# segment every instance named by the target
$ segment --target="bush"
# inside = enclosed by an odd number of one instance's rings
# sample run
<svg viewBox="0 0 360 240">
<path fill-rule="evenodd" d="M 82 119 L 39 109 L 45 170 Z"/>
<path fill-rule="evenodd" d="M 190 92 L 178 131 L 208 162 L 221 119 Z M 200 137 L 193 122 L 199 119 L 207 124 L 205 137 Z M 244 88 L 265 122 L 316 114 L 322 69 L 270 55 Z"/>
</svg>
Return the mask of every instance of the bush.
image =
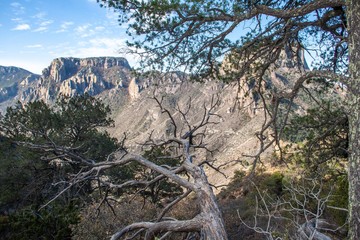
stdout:
<svg viewBox="0 0 360 240">
<path fill-rule="evenodd" d="M 78 223 L 80 221 L 79 212 L 75 204 L 70 204 L 64 207 L 60 204 L 54 204 L 38 211 L 32 207 L 28 207 L 8 216 L 5 223 L 0 224 L 0 234 L 6 239 L 22 240 L 35 239 L 49 239 L 60 240 L 71 239 L 72 235 L 71 226 Z M 2 217 L 4 220 L 5 216 Z"/>
</svg>

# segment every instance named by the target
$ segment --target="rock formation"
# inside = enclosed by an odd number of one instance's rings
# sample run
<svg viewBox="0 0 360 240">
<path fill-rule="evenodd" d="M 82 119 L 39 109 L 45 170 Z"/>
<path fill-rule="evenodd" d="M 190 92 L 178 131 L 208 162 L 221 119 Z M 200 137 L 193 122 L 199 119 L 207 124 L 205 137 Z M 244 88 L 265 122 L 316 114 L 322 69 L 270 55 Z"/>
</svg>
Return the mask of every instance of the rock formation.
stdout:
<svg viewBox="0 0 360 240">
<path fill-rule="evenodd" d="M 20 71 L 16 71 L 17 68 L 0 68 L 0 108 L 3 112 L 5 107 L 10 105 L 19 100 L 23 102 L 32 101 L 39 99 L 50 102 L 55 100 L 60 95 L 69 96 L 73 96 L 77 94 L 85 94 L 96 95 L 101 93 L 106 90 L 124 88 L 128 88 L 131 78 L 131 69 L 126 59 L 113 57 L 96 57 L 83 59 L 75 58 L 59 58 L 55 59 L 51 62 L 50 66 L 44 69 L 41 76 L 35 75 L 25 70 Z"/>
</svg>

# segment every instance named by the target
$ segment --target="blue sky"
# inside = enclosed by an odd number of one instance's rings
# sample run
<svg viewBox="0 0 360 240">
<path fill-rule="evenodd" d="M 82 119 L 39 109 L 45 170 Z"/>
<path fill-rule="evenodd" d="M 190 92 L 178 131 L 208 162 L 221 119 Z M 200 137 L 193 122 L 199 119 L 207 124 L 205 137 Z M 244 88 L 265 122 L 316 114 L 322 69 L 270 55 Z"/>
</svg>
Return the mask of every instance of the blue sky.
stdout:
<svg viewBox="0 0 360 240">
<path fill-rule="evenodd" d="M 119 26 L 117 20 L 119 15 L 110 9 L 101 8 L 95 0 L 0 0 L 0 65 L 21 67 L 35 73 L 40 74 L 44 68 L 50 65 L 51 61 L 55 58 L 60 57 L 76 57 L 119 56 L 126 57 L 132 67 L 136 65 L 136 57 L 127 55 L 119 54 L 119 50 L 125 48 L 125 43 L 128 37 L 125 33 L 126 26 Z M 240 30 L 233 33 L 238 37 L 241 33 L 241 29 L 245 26 L 240 26 Z M 308 54 L 306 55 L 308 62 L 312 61 Z"/>
<path fill-rule="evenodd" d="M 40 73 L 54 58 L 63 57 L 122 56 L 117 51 L 124 47 L 127 38 L 124 27 L 118 25 L 117 20 L 117 14 L 111 10 L 102 8 L 96 2 L 96 0 L 0 0 L 0 65 L 5 66 L 15 66 L 24 68 L 34 73 Z M 129 60 L 134 59 L 124 55 Z M 135 62 L 129 61 L 131 64 Z"/>
</svg>

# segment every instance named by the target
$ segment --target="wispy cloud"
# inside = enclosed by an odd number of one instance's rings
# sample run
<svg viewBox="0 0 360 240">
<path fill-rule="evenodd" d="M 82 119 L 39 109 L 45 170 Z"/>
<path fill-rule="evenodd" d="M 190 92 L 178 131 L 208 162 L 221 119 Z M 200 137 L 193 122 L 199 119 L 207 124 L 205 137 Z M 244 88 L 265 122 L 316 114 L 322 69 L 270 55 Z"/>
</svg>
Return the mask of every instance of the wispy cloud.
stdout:
<svg viewBox="0 0 360 240">
<path fill-rule="evenodd" d="M 34 18 L 42 20 L 47 16 L 47 13 L 45 12 L 40 12 L 36 14 L 32 17 Z"/>
<path fill-rule="evenodd" d="M 51 20 L 46 20 L 44 21 L 43 21 L 38 24 L 40 26 L 32 31 L 34 32 L 43 32 L 48 30 L 49 25 L 50 25 L 54 22 Z"/>
<path fill-rule="evenodd" d="M 88 23 L 77 27 L 76 29 L 75 27 L 75 31 L 78 36 L 82 38 L 85 38 L 94 36 L 98 34 L 106 29 L 104 26 L 95 26 L 91 24 Z"/>
<path fill-rule="evenodd" d="M 77 27 L 76 29 L 75 27 L 75 31 L 79 36 L 83 37 L 85 37 L 89 36 L 91 29 L 90 30 L 91 25 L 92 24 L 88 23 Z"/>
<path fill-rule="evenodd" d="M 103 26 L 97 26 L 96 28 L 95 26 L 95 31 L 101 31 L 105 30 L 105 27 Z"/>
<path fill-rule="evenodd" d="M 39 25 L 44 27 L 49 25 L 53 23 L 55 21 L 51 20 L 45 20 L 47 21 L 42 21 Z"/>
<path fill-rule="evenodd" d="M 119 17 L 119 13 L 109 10 L 107 10 L 106 14 L 106 18 L 111 21 L 114 22 L 116 22 L 117 24 Z"/>
<path fill-rule="evenodd" d="M 75 23 L 69 21 L 65 21 L 67 22 L 63 22 L 60 26 L 60 29 L 55 32 L 57 33 L 66 32 L 70 26 L 71 26 Z"/>
<path fill-rule="evenodd" d="M 35 21 L 37 26 L 38 27 L 34 29 L 33 32 L 43 32 L 47 31 L 49 27 L 54 21 L 47 18 L 47 13 L 43 11 L 41 11 L 31 17 L 36 20 Z"/>
<path fill-rule="evenodd" d="M 42 45 L 40 44 L 33 44 L 35 45 L 30 45 L 24 46 L 27 48 L 42 48 Z"/>
<path fill-rule="evenodd" d="M 23 22 L 23 19 L 18 17 L 16 18 L 12 18 L 11 21 L 19 23 Z"/>
<path fill-rule="evenodd" d="M 12 8 L 13 13 L 16 15 L 21 15 L 25 13 L 25 7 L 21 4 L 17 2 L 12 2 L 10 5 Z"/>
<path fill-rule="evenodd" d="M 119 13 L 117 12 L 112 11 L 108 9 L 107 8 L 106 17 L 108 21 L 107 20 L 107 25 L 111 26 L 109 27 L 114 26 L 119 27 L 123 29 L 127 29 L 129 24 L 131 24 L 135 22 L 135 20 L 131 19 L 125 24 L 120 24 L 118 20 L 119 20 Z"/>
<path fill-rule="evenodd" d="M 34 28 L 33 32 L 44 32 L 48 30 L 48 28 L 46 27 L 39 27 L 35 29 Z"/>
<path fill-rule="evenodd" d="M 16 25 L 13 29 L 12 27 L 13 32 L 14 30 L 17 31 L 30 30 L 31 28 L 30 26 L 27 22 L 27 21 L 20 17 L 14 17 L 16 18 L 12 18 L 11 21 L 12 21 L 17 24 Z"/>
<path fill-rule="evenodd" d="M 17 31 L 30 30 L 31 28 L 29 24 L 18 24 L 15 28 L 11 29 Z"/>
<path fill-rule="evenodd" d="M 87 41 L 81 41 L 76 45 L 67 45 L 55 46 L 50 49 L 52 49 L 51 54 L 57 56 L 61 56 L 70 57 L 68 56 L 77 57 L 87 57 L 110 56 L 115 56 L 115 55 L 119 56 L 120 54 L 118 53 L 119 49 L 125 47 L 125 39 L 109 38 L 97 38 Z"/>
<path fill-rule="evenodd" d="M 123 39 L 107 38 L 94 38 L 96 39 L 92 39 L 89 41 L 92 46 L 97 47 L 101 47 L 109 49 L 118 50 L 118 48 L 123 47 L 125 46 L 125 42 Z"/>
</svg>

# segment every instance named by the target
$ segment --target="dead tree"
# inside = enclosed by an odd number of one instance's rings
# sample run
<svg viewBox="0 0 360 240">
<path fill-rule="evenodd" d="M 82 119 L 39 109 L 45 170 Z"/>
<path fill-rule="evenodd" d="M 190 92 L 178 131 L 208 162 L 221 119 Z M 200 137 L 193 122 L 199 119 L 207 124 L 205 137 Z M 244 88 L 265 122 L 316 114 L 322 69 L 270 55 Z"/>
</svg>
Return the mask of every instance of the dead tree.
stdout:
<svg viewBox="0 0 360 240">
<path fill-rule="evenodd" d="M 188 115 L 191 107 L 191 100 L 184 111 L 178 105 L 177 110 L 181 117 L 184 125 L 180 130 L 180 127 L 169 110 L 163 106 L 163 99 L 153 98 L 157 101 L 162 113 L 167 115 L 173 127 L 172 136 L 166 140 L 156 141 L 152 139 L 148 141 L 145 145 L 152 146 L 170 146 L 175 149 L 178 154 L 182 158 L 181 165 L 174 169 L 168 169 L 163 166 L 158 166 L 149 161 L 141 156 L 128 153 L 124 154 L 117 162 L 123 164 L 130 161 L 134 161 L 155 171 L 160 174 L 158 178 L 166 177 L 171 181 L 186 189 L 185 194 L 181 195 L 167 206 L 155 222 L 143 222 L 131 224 L 113 235 L 112 240 L 118 239 L 130 231 L 141 230 L 145 230 L 145 239 L 153 239 L 161 233 L 163 237 L 170 232 L 199 232 L 202 239 L 227 239 L 223 221 L 216 199 L 211 186 L 208 181 L 202 165 L 211 163 L 205 159 L 200 161 L 194 160 L 194 152 L 198 149 L 206 149 L 206 144 L 203 143 L 205 135 L 205 129 L 207 125 L 216 123 L 211 119 L 218 117 L 214 112 L 215 107 L 219 104 L 218 100 L 213 98 L 209 107 L 203 106 L 203 115 L 201 121 L 192 126 L 188 119 Z M 166 220 L 164 217 L 165 213 L 174 205 L 191 192 L 195 193 L 200 211 L 193 219 L 180 221 L 173 219 Z M 186 174 L 188 178 L 179 177 L 179 173 Z M 106 164 L 102 166 L 108 167 Z"/>
<path fill-rule="evenodd" d="M 346 223 L 342 227 L 329 222 L 323 218 L 326 208 L 334 208 L 343 211 L 348 211 L 347 209 L 332 207 L 330 204 L 333 193 L 324 189 L 321 180 L 304 178 L 299 184 L 298 180 L 291 180 L 283 186 L 284 190 L 285 196 L 274 199 L 266 193 L 261 192 L 254 182 L 253 184 L 257 192 L 255 209 L 254 222 L 252 225 L 248 223 L 242 218 L 238 211 L 238 216 L 242 224 L 260 234 L 264 235 L 267 240 L 279 240 L 283 239 L 279 234 L 279 228 L 286 226 L 287 230 L 282 232 L 287 232 L 286 239 L 315 240 L 332 240 L 328 233 L 339 233 Z M 261 224 L 261 220 L 266 223 Z"/>
<path fill-rule="evenodd" d="M 60 183 L 67 186 L 45 205 L 49 204 L 74 186 L 89 181 L 97 182 L 99 188 L 104 187 L 114 189 L 123 189 L 127 187 L 139 187 L 146 188 L 159 181 L 165 179 L 185 189 L 184 193 L 168 204 L 154 221 L 134 223 L 120 230 L 112 235 L 111 240 L 123 238 L 132 233 L 131 239 L 137 236 L 144 236 L 144 239 L 149 240 L 157 238 L 164 239 L 172 233 L 181 232 L 195 232 L 203 239 L 217 239 L 226 240 L 227 236 L 221 213 L 211 186 L 208 181 L 203 166 L 207 165 L 216 169 L 210 159 L 195 159 L 195 155 L 200 151 L 210 151 L 205 143 L 206 127 L 217 122 L 218 115 L 214 113 L 216 108 L 219 104 L 219 98 L 213 97 L 209 105 L 204 104 L 201 119 L 195 123 L 191 123 L 189 116 L 191 108 L 191 99 L 183 110 L 179 105 L 173 113 L 164 106 L 163 99 L 154 98 L 160 109 L 161 113 L 166 115 L 172 126 L 172 131 L 168 139 L 155 140 L 151 135 L 148 141 L 144 143 L 143 147 L 153 148 L 158 147 L 167 148 L 170 154 L 169 158 L 180 158 L 180 163 L 177 167 L 160 166 L 139 154 L 131 153 L 125 146 L 125 137 L 121 147 L 104 161 L 98 162 L 86 158 L 77 154 L 76 149 L 61 147 L 47 137 L 48 142 L 39 144 L 24 142 L 17 142 L 23 146 L 47 152 L 54 152 L 55 156 L 46 160 L 51 161 L 58 157 L 60 164 L 74 163 L 82 167 L 80 171 L 67 177 L 68 180 Z M 133 161 L 159 174 L 151 180 L 130 180 L 117 184 L 108 181 L 104 175 L 104 171 L 119 166 L 125 166 Z M 191 193 L 196 196 L 199 213 L 191 219 L 182 221 L 165 216 L 171 208 Z M 181 119 L 175 119 L 174 114 L 175 112 Z M 104 197 L 110 197 L 108 193 Z"/>
</svg>

